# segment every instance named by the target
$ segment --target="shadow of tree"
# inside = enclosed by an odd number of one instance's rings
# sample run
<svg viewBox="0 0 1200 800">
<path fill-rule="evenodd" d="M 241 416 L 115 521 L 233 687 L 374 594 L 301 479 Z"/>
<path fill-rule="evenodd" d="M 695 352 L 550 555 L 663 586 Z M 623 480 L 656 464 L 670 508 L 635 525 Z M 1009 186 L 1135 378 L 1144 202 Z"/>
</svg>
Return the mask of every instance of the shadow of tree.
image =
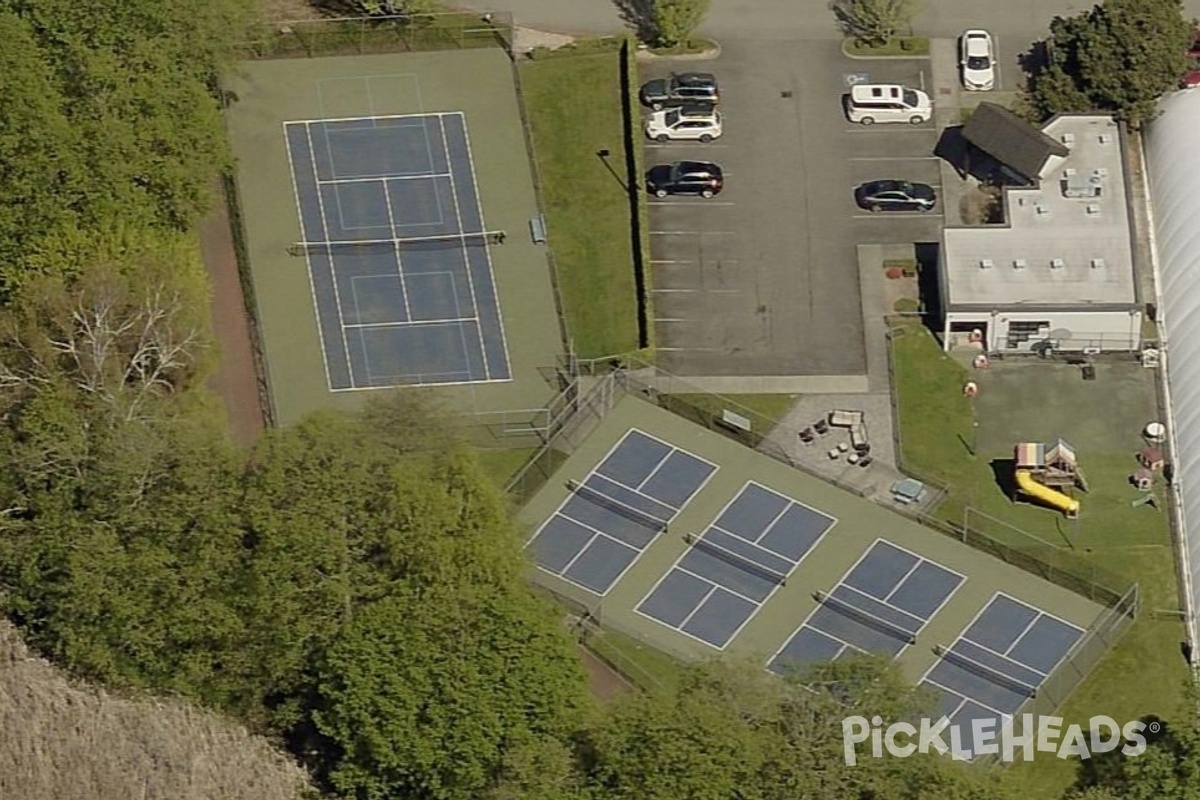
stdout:
<svg viewBox="0 0 1200 800">
<path fill-rule="evenodd" d="M 1005 496 L 1011 499 L 1016 497 L 1017 489 L 1015 481 L 1015 460 L 1012 458 L 992 459 L 990 465 L 995 482 Z"/>
<path fill-rule="evenodd" d="M 658 40 L 659 33 L 655 20 L 655 5 L 654 0 L 612 0 L 622 19 L 634 32 L 638 40 L 643 43 L 652 44 Z"/>
</svg>

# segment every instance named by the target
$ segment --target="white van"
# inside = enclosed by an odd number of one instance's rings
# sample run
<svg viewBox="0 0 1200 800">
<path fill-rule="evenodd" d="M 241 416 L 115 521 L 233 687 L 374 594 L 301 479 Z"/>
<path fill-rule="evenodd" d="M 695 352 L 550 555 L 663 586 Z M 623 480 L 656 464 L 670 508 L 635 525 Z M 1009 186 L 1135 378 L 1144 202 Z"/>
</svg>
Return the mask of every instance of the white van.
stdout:
<svg viewBox="0 0 1200 800">
<path fill-rule="evenodd" d="M 847 105 L 847 114 L 850 121 L 867 125 L 875 123 L 902 122 L 917 124 L 929 120 L 932 114 L 932 105 L 929 95 L 923 91 L 898 85 L 882 84 L 860 84 L 852 86 Z"/>
</svg>

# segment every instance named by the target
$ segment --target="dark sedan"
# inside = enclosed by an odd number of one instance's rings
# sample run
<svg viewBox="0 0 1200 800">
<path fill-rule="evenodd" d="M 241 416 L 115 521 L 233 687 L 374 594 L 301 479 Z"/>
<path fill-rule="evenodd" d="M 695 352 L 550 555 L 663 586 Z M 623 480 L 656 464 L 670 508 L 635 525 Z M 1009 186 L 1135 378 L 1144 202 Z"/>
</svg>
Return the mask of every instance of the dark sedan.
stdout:
<svg viewBox="0 0 1200 800">
<path fill-rule="evenodd" d="M 723 190 L 723 174 L 720 166 L 712 163 L 704 162 L 682 161 L 654 166 L 647 173 L 647 191 L 659 197 L 665 197 L 671 194 L 696 194 L 709 199 Z"/>
<path fill-rule="evenodd" d="M 874 212 L 885 211 L 913 211 L 926 212 L 934 208 L 936 201 L 935 191 L 929 185 L 896 180 L 882 180 L 862 184 L 855 189 L 855 200 L 860 207 Z"/>
</svg>

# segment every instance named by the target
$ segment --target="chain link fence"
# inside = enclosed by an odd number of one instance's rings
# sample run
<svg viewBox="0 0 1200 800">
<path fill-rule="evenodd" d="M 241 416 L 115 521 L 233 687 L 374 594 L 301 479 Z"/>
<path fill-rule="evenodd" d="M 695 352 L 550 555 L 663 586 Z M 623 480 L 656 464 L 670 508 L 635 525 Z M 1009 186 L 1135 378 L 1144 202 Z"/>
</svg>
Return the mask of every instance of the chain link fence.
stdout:
<svg viewBox="0 0 1200 800">
<path fill-rule="evenodd" d="M 254 37 L 240 46 L 245 58 L 265 59 L 466 49 L 500 47 L 512 56 L 515 31 L 512 14 L 505 12 L 482 14 L 468 12 L 450 12 L 427 14 L 407 14 L 290 21 L 261 26 Z"/>
</svg>

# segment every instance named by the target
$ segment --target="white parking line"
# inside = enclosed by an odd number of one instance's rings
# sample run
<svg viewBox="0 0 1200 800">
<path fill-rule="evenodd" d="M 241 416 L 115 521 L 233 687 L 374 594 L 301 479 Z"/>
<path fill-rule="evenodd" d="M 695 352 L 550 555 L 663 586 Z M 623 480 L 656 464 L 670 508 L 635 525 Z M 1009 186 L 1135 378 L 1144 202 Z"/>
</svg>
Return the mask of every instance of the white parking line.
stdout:
<svg viewBox="0 0 1200 800">
<path fill-rule="evenodd" d="M 683 230 L 661 231 L 651 230 L 648 235 L 683 235 L 692 236 L 715 235 L 733 235 L 737 232 L 731 231 L 691 231 Z"/>
<path fill-rule="evenodd" d="M 705 200 L 678 201 L 662 200 L 647 201 L 647 205 L 654 206 L 733 206 L 734 202 L 729 202 Z"/>
<path fill-rule="evenodd" d="M 854 214 L 851 218 L 858 219 L 924 219 L 928 218 L 933 219 L 938 219 L 943 218 L 943 214 L 927 212 L 882 212 L 877 214 Z"/>
<path fill-rule="evenodd" d="M 651 291 L 658 293 L 704 294 L 741 294 L 743 290 L 735 289 L 716 289 L 694 288 L 655 288 Z"/>
<path fill-rule="evenodd" d="M 887 131 L 878 130 L 875 125 L 854 127 L 845 129 L 845 133 L 885 133 L 885 135 L 889 135 L 906 132 L 913 133 L 938 134 L 939 132 L 936 126 L 932 126 L 927 123 L 919 125 L 907 125 L 903 126 L 897 125 L 889 126 Z"/>
<path fill-rule="evenodd" d="M 686 147 L 690 148 L 699 145 L 706 149 L 724 149 L 730 146 L 726 144 L 708 143 L 695 143 L 679 141 L 677 142 L 671 142 L 659 143 L 653 142 L 644 144 L 646 149 L 664 149 L 681 147 Z"/>
<path fill-rule="evenodd" d="M 874 156 L 872 157 L 852 157 L 847 160 L 854 161 L 875 162 L 898 161 L 939 161 L 940 159 L 935 156 Z"/>
</svg>

